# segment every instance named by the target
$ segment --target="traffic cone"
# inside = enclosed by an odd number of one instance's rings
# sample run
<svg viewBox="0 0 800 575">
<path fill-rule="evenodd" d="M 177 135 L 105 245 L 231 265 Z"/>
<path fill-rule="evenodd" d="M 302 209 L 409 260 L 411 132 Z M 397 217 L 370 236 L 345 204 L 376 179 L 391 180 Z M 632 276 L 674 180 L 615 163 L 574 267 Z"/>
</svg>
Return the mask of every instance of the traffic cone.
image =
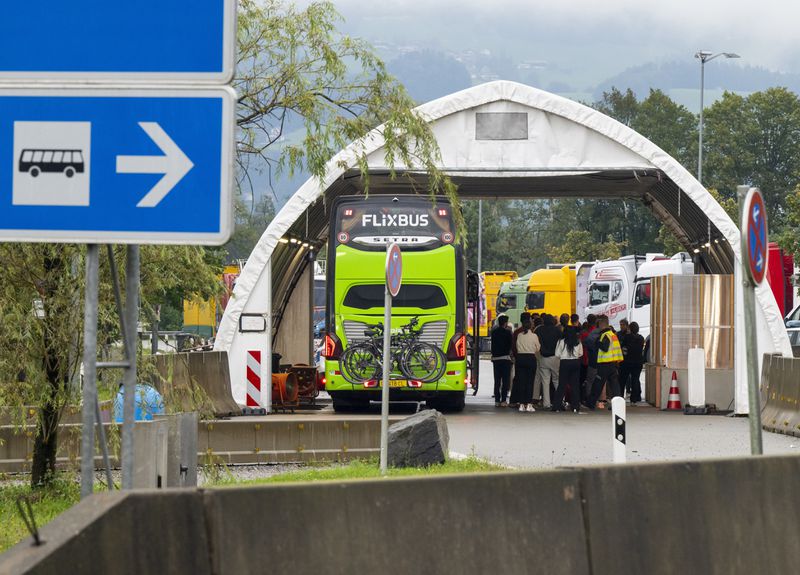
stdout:
<svg viewBox="0 0 800 575">
<path fill-rule="evenodd" d="M 673 371 L 671 381 L 671 385 L 669 391 L 669 395 L 668 399 L 667 410 L 682 410 L 682 406 L 680 396 L 680 394 L 677 382 L 677 375 L 675 371 Z"/>
</svg>

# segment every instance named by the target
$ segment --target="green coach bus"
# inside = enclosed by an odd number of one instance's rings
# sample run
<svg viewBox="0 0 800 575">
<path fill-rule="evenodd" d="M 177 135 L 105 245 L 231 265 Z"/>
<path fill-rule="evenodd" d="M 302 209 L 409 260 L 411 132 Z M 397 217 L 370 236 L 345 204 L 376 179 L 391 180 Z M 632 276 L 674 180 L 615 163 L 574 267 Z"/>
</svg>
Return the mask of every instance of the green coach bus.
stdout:
<svg viewBox="0 0 800 575">
<path fill-rule="evenodd" d="M 459 411 L 464 408 L 467 376 L 466 353 L 466 270 L 463 249 L 455 240 L 455 230 L 449 201 L 437 196 L 435 203 L 428 197 L 416 195 L 386 196 L 340 196 L 332 206 L 328 241 L 325 358 L 326 391 L 331 394 L 335 411 L 359 410 L 368 407 L 370 401 L 381 401 L 381 378 L 357 384 L 349 383 L 341 374 L 339 359 L 348 345 L 365 340 L 368 326 L 383 322 L 386 248 L 390 242 L 396 242 L 403 252 L 403 277 L 401 289 L 392 306 L 392 331 L 397 332 L 413 318 L 418 318 L 421 340 L 437 346 L 447 355 L 446 373 L 437 381 L 429 383 L 394 379 L 390 383 L 390 401 L 426 401 L 429 406 L 444 411 Z"/>
</svg>

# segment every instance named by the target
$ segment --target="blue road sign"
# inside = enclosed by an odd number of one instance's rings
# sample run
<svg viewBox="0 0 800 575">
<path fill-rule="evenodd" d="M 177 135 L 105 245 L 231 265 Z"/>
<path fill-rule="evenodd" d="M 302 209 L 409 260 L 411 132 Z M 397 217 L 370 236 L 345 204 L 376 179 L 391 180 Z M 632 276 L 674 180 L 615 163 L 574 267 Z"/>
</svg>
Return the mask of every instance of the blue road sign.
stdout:
<svg viewBox="0 0 800 575">
<path fill-rule="evenodd" d="M 228 239 L 232 228 L 232 172 L 235 93 L 228 87 L 201 89 L 58 89 L 0 88 L 0 241 L 52 241 L 76 243 L 141 243 L 222 244 Z"/>
<path fill-rule="evenodd" d="M 226 83 L 233 77 L 235 40 L 236 0 L 136 0 L 120 1 L 98 0 L 40 0 L 10 2 L 2 12 L 3 31 L 0 35 L 0 79 L 139 80 L 162 81 L 186 80 Z"/>
</svg>

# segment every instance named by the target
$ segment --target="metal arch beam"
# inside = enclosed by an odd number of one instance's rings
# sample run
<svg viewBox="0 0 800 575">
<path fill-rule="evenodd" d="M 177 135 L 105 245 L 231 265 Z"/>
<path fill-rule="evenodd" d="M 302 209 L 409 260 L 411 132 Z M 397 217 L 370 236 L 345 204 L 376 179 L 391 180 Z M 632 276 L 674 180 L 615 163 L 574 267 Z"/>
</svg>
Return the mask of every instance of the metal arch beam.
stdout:
<svg viewBox="0 0 800 575">
<path fill-rule="evenodd" d="M 573 170 L 566 174 L 562 169 L 549 174 L 515 178 L 488 178 L 476 175 L 456 178 L 461 184 L 459 195 L 463 198 L 476 199 L 480 197 L 508 198 L 555 197 L 586 197 L 585 193 L 553 194 L 553 187 L 572 190 L 594 183 L 602 191 L 590 197 L 613 199 L 630 198 L 639 200 L 650 209 L 652 213 L 670 229 L 685 248 L 690 251 L 703 242 L 692 233 L 695 226 L 689 219 L 697 209 L 687 198 L 680 218 L 676 215 L 677 205 L 668 207 L 660 199 L 671 192 L 684 193 L 659 170 L 615 170 L 603 172 L 589 172 L 582 170 Z M 302 248 L 295 253 L 291 244 L 278 244 L 273 254 L 274 275 L 272 312 L 275 319 L 273 334 L 278 337 L 282 320 L 293 290 L 308 265 L 307 251 Z M 310 223 L 307 236 L 304 228 L 306 216 L 300 216 L 288 233 L 308 241 L 323 242 L 327 240 L 328 217 L 327 200 L 334 195 L 367 193 L 362 186 L 366 182 L 356 174 L 348 172 L 331 186 L 324 196 L 309 206 L 305 213 Z M 412 173 L 413 184 L 400 172 L 393 180 L 386 171 L 378 170 L 371 174 L 369 193 L 381 194 L 408 193 L 412 184 L 427 193 L 427 178 L 425 174 Z M 711 247 L 700 252 L 701 265 L 706 273 L 731 273 L 733 266 L 733 253 L 713 243 Z M 526 188 L 526 193 L 507 193 L 500 184 L 510 185 L 515 180 L 519 188 Z M 608 193 L 606 189 L 618 185 L 627 189 L 624 193 Z M 712 235 L 718 239 L 724 236 L 712 225 Z M 493 189 L 487 194 L 485 186 L 478 194 L 474 191 L 484 185 Z M 704 229 L 702 239 L 707 239 Z M 466 183 L 472 189 L 464 189 Z"/>
</svg>

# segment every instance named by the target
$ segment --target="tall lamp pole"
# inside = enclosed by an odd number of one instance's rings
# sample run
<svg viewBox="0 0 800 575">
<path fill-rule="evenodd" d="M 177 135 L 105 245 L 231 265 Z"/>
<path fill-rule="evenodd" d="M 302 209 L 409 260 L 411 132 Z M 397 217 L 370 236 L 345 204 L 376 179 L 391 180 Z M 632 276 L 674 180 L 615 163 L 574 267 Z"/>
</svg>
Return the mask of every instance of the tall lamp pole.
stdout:
<svg viewBox="0 0 800 575">
<path fill-rule="evenodd" d="M 477 272 L 480 273 L 482 269 L 482 204 L 482 200 L 479 200 L 478 207 L 478 226 L 477 267 Z"/>
<path fill-rule="evenodd" d="M 700 100 L 699 127 L 698 165 L 697 176 L 698 181 L 702 184 L 703 147 L 703 133 L 704 125 L 703 121 L 704 101 L 704 64 L 720 56 L 727 58 L 741 58 L 738 54 L 727 52 L 713 53 L 709 51 L 700 50 L 695 54 L 695 58 L 699 59 L 701 64 Z"/>
</svg>

